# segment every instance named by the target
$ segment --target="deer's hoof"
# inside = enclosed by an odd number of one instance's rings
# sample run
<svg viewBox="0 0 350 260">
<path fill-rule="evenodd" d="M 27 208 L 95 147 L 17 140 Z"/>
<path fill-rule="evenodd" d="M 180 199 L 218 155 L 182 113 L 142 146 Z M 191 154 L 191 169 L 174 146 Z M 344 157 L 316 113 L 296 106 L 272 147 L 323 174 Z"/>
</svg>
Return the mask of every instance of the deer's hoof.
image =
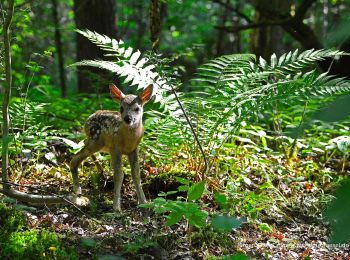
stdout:
<svg viewBox="0 0 350 260">
<path fill-rule="evenodd" d="M 90 204 L 90 200 L 86 197 L 80 196 L 74 196 L 73 199 L 73 203 L 74 203 L 79 206 L 88 206 Z"/>
</svg>

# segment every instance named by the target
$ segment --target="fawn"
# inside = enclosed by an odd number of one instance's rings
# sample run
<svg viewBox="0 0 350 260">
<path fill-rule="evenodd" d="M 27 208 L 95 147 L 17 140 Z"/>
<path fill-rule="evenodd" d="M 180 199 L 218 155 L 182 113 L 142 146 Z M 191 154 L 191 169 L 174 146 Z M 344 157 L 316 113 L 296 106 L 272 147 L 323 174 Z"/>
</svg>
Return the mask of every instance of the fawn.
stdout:
<svg viewBox="0 0 350 260">
<path fill-rule="evenodd" d="M 78 178 L 78 168 L 82 161 L 89 156 L 93 156 L 94 152 L 102 151 L 110 153 L 113 171 L 114 193 L 113 208 L 116 212 L 121 210 L 121 189 L 124 176 L 122 169 L 122 155 L 127 155 L 130 163 L 133 182 L 135 186 L 139 203 L 147 203 L 141 184 L 138 160 L 138 145 L 143 135 L 144 131 L 142 120 L 144 104 L 148 102 L 152 96 L 153 85 L 149 85 L 139 96 L 131 95 L 124 95 L 114 84 L 110 84 L 110 90 L 113 98 L 120 103 L 120 113 L 112 111 L 100 110 L 91 115 L 86 121 L 84 129 L 87 137 L 84 148 L 74 156 L 70 163 L 73 180 L 73 190 L 77 199 L 81 194 L 81 189 Z"/>
</svg>

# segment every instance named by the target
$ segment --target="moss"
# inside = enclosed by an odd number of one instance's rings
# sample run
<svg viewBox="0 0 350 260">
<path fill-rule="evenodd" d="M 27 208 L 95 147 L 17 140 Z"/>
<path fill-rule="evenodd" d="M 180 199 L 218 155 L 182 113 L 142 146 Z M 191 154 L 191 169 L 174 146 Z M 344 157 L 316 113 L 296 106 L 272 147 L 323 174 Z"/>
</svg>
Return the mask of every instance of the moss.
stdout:
<svg viewBox="0 0 350 260">
<path fill-rule="evenodd" d="M 78 259 L 77 253 L 72 249 L 68 249 L 63 246 L 61 242 L 63 240 L 56 233 L 45 230 L 38 231 L 37 229 L 27 230 L 27 226 L 28 226 L 26 217 L 24 213 L 20 211 L 0 203 L 0 258 L 3 259 L 72 259 Z"/>
</svg>

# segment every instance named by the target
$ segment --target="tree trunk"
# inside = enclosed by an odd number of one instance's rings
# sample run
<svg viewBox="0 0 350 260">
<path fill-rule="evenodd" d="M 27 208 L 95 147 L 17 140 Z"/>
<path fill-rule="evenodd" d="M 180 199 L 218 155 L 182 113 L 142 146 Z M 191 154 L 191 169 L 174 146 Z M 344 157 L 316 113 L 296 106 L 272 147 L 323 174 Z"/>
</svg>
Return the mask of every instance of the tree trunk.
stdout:
<svg viewBox="0 0 350 260">
<path fill-rule="evenodd" d="M 8 149 L 9 143 L 11 138 L 9 134 L 9 126 L 10 122 L 9 111 L 9 103 L 11 95 L 12 81 L 11 55 L 10 40 L 10 29 L 12 21 L 14 10 L 14 0 L 8 0 L 8 7 L 3 29 L 4 53 L 4 57 L 6 78 L 6 82 L 4 90 L 3 104 L 2 109 L 3 114 L 2 135 L 2 176 L 3 186 L 5 190 L 9 190 L 9 186 L 7 185 L 9 164 Z"/>
<path fill-rule="evenodd" d="M 142 49 L 143 47 L 143 37 L 146 31 L 146 27 L 144 21 L 144 14 L 143 16 L 144 10 L 144 2 L 142 1 L 137 1 L 136 4 L 135 9 L 137 9 L 137 31 L 136 48 L 138 49 Z"/>
<path fill-rule="evenodd" d="M 265 59 L 269 59 L 272 54 L 275 53 L 279 55 L 283 53 L 282 36 L 283 31 L 280 26 L 268 25 L 266 26 L 262 26 L 255 29 L 252 34 L 252 40 L 251 44 L 252 52 L 258 56 L 260 56 Z M 262 23 L 271 20 L 271 14 L 279 13 L 282 16 L 289 11 L 290 5 L 290 1 L 270 0 L 257 0 L 255 5 L 256 7 L 256 23 Z"/>
<path fill-rule="evenodd" d="M 104 34 L 112 38 L 116 38 L 117 34 L 116 23 L 116 9 L 114 0 L 74 0 L 74 10 L 76 27 L 83 30 L 86 29 L 97 32 L 101 34 Z M 101 78 L 104 78 L 102 70 L 93 69 L 89 69 L 89 74 L 86 70 L 86 68 L 78 67 L 78 92 L 97 92 L 98 88 L 93 86 L 93 82 L 97 83 L 101 83 Z M 90 42 L 84 37 L 78 34 L 77 35 L 77 60 L 80 61 L 86 59 L 103 59 L 103 53 L 100 49 Z M 97 81 L 88 76 L 91 72 L 98 75 L 96 76 Z M 105 93 L 109 89 L 103 85 L 105 84 L 100 84 Z"/>
<path fill-rule="evenodd" d="M 161 22 L 160 4 L 160 0 L 151 0 L 150 3 L 150 37 L 152 44 L 152 48 L 154 52 L 158 51 L 160 42 Z"/>
<path fill-rule="evenodd" d="M 61 93 L 62 97 L 66 97 L 67 93 L 66 82 L 65 78 L 64 61 L 62 48 L 61 35 L 59 28 L 59 20 L 58 13 L 57 0 L 52 0 L 53 18 L 54 22 L 55 36 L 55 43 L 57 51 L 58 66 L 59 72 L 59 76 L 61 89 Z"/>
<path fill-rule="evenodd" d="M 217 40 L 216 45 L 216 56 L 221 56 L 226 53 L 225 50 L 225 39 L 227 35 L 227 33 L 226 32 L 222 30 L 218 30 Z M 221 19 L 220 25 L 224 27 L 226 23 L 228 18 L 229 13 L 227 12 L 229 11 L 227 8 L 223 7 L 221 7 L 222 14 Z M 226 0 L 226 4 L 229 4 L 229 0 Z"/>
</svg>

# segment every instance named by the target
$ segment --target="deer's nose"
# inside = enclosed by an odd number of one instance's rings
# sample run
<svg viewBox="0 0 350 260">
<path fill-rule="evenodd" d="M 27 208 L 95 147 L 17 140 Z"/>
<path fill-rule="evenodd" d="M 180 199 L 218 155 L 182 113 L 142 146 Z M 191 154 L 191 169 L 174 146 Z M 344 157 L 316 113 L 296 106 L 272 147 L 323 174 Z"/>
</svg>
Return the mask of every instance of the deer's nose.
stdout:
<svg viewBox="0 0 350 260">
<path fill-rule="evenodd" d="M 131 116 L 128 115 L 127 114 L 124 118 L 125 123 L 130 124 L 132 120 Z"/>
</svg>

